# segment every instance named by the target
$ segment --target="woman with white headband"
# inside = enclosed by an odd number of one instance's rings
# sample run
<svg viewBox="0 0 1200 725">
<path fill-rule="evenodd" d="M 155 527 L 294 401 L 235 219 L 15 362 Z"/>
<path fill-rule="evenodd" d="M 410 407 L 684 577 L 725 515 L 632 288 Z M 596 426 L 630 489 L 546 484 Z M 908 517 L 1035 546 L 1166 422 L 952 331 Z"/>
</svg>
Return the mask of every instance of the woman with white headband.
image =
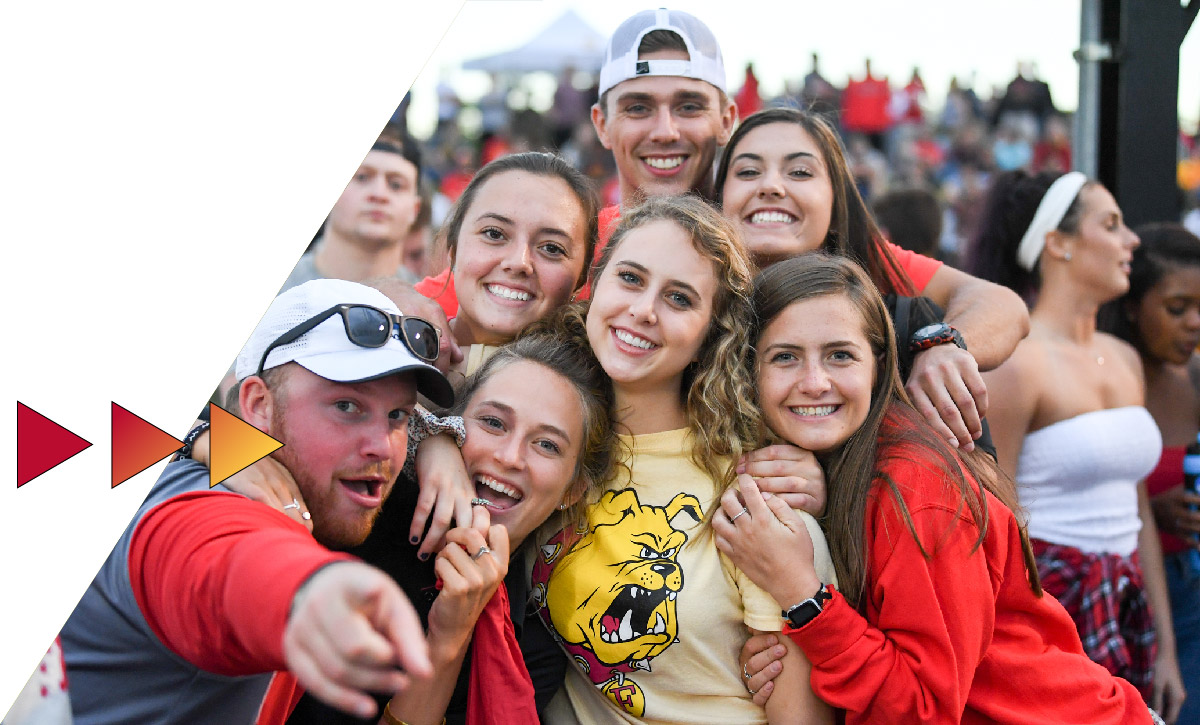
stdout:
<svg viewBox="0 0 1200 725">
<path fill-rule="evenodd" d="M 1138 355 L 1132 346 L 1095 328 L 1098 308 L 1128 290 L 1131 256 L 1140 241 L 1125 223 L 1112 193 L 1080 173 L 1031 175 L 1018 171 L 997 175 L 989 194 L 981 229 L 968 258 L 968 272 L 1013 288 L 1031 303 L 1031 332 L 1002 366 L 984 375 L 992 401 L 989 418 L 1001 468 L 1016 478 L 1044 590 L 1058 598 L 1075 621 L 1090 658 L 1135 684 L 1153 707 L 1173 723 L 1185 693 L 1178 668 L 1160 546 L 1143 479 L 1153 469 L 1161 451 L 1161 434 L 1144 406 L 1144 383 Z"/>
</svg>

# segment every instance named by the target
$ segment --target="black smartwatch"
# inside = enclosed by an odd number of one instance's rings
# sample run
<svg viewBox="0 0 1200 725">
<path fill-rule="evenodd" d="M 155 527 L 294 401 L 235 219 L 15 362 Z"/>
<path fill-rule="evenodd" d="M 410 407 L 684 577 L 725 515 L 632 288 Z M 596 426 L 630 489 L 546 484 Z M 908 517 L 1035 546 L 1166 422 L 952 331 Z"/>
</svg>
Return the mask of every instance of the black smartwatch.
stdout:
<svg viewBox="0 0 1200 725">
<path fill-rule="evenodd" d="M 822 584 L 816 593 L 811 597 L 787 609 L 782 611 L 782 617 L 795 629 L 799 629 L 808 623 L 823 611 L 825 604 L 832 599 L 832 595 L 825 584 Z"/>
<path fill-rule="evenodd" d="M 912 333 L 909 342 L 909 351 L 915 354 L 935 346 L 945 344 L 953 344 L 963 350 L 967 349 L 964 339 L 960 332 L 945 322 L 937 322 L 923 327 Z"/>
</svg>

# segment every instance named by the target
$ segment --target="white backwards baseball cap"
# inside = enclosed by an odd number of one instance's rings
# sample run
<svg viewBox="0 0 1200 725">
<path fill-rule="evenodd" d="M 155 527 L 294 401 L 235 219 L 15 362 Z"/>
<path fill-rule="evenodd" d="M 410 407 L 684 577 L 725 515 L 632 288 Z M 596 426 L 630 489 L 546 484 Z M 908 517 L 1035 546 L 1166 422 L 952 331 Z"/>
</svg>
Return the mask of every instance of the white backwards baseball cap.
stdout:
<svg viewBox="0 0 1200 725">
<path fill-rule="evenodd" d="M 394 303 L 380 291 L 358 283 L 334 279 L 318 279 L 290 288 L 274 299 L 237 357 L 235 372 L 239 381 L 258 373 L 260 365 L 264 371 L 293 361 L 326 380 L 348 383 L 363 382 L 405 372 L 414 374 L 419 392 L 438 405 L 449 406 L 454 402 L 453 388 L 440 371 L 415 355 L 405 340 L 407 331 L 393 328 L 393 322 L 375 314 L 377 331 L 381 321 L 387 328 L 386 341 L 380 346 L 368 347 L 350 340 L 345 316 L 333 309 L 343 305 L 371 307 L 392 315 L 403 315 Z M 327 317 L 292 341 L 276 346 L 280 338 L 324 313 Z"/>
<path fill-rule="evenodd" d="M 642 76 L 677 76 L 705 81 L 726 93 L 726 76 L 721 52 L 715 37 L 706 25 L 692 15 L 682 11 L 661 9 L 641 11 L 625 20 L 612 35 L 607 46 L 603 65 L 600 72 L 599 95 L 626 80 Z M 655 30 L 667 30 L 679 35 L 687 47 L 689 60 L 670 60 L 662 59 L 638 60 L 638 50 L 644 35 Z"/>
</svg>

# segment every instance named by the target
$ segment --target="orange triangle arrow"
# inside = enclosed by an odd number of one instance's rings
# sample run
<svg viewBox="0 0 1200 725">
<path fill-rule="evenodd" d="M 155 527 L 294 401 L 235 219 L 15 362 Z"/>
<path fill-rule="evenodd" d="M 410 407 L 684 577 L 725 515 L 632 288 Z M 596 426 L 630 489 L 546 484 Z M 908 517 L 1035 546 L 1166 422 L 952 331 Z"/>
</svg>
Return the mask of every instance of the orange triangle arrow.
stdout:
<svg viewBox="0 0 1200 725">
<path fill-rule="evenodd" d="M 18 488 L 89 447 L 91 443 L 18 401 L 17 406 L 17 466 L 18 470 L 17 481 Z"/>
<path fill-rule="evenodd" d="M 215 404 L 210 404 L 210 487 L 216 485 L 283 446 L 281 442 L 266 434 Z"/>
<path fill-rule="evenodd" d="M 119 405 L 113 402 L 111 416 L 112 426 L 112 488 L 117 486 L 158 462 L 181 447 L 182 442 Z"/>
</svg>

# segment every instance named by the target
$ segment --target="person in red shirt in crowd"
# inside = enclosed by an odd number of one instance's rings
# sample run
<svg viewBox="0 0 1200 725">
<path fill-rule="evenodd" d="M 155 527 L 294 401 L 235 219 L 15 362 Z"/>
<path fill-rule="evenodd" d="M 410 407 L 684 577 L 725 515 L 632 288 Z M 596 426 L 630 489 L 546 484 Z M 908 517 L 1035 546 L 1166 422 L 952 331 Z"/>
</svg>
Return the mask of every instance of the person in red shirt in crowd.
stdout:
<svg viewBox="0 0 1200 725">
<path fill-rule="evenodd" d="M 923 125 L 925 120 L 922 106 L 926 99 L 926 89 L 918 68 L 914 67 L 909 82 L 902 88 L 898 90 L 892 100 L 893 104 L 893 118 L 898 123 L 904 124 Z"/>
<path fill-rule="evenodd" d="M 988 407 L 987 391 L 979 372 L 1002 364 L 1028 331 L 1028 313 L 1020 297 L 1002 286 L 979 279 L 886 241 L 857 191 L 835 131 L 819 115 L 777 107 L 747 118 L 731 137 L 717 172 L 718 198 L 726 215 L 738 228 L 760 268 L 818 249 L 849 257 L 867 269 L 882 294 L 923 295 L 945 310 L 944 320 L 969 346 L 970 353 L 958 344 L 933 345 L 914 353 L 906 389 L 917 407 L 946 440 L 968 452 L 982 433 L 982 419 Z"/>
<path fill-rule="evenodd" d="M 830 498 L 824 525 L 839 582 L 835 589 L 818 578 L 811 541 L 803 521 L 776 498 L 761 494 L 751 478 L 739 477 L 740 491 L 728 489 L 712 522 L 718 548 L 785 608 L 783 631 L 812 663 L 811 686 L 820 699 L 845 712 L 845 723 L 989 723 L 1082 722 L 1092 724 L 1161 723 L 1133 686 L 1087 658 L 1070 616 L 1053 597 L 1043 595 L 1028 538 L 1018 517 L 1016 486 L 981 452 L 954 451 L 911 405 L 900 384 L 894 335 L 884 301 L 861 267 L 843 257 L 810 255 L 781 262 L 762 273 L 755 282 L 754 368 L 764 419 L 776 435 L 815 453 L 826 472 Z"/>
<path fill-rule="evenodd" d="M 893 122 L 890 111 L 891 99 L 891 91 L 887 77 L 877 78 L 872 75 L 870 58 L 865 60 L 865 77 L 860 80 L 851 78 L 842 92 L 842 126 L 847 133 L 860 133 L 866 136 L 877 150 L 884 151 L 884 137 Z"/>
<path fill-rule="evenodd" d="M 759 91 L 759 82 L 754 72 L 753 63 L 747 63 L 743 83 L 735 97 L 735 101 L 739 117 L 744 118 L 762 109 L 762 101 Z"/>
</svg>

